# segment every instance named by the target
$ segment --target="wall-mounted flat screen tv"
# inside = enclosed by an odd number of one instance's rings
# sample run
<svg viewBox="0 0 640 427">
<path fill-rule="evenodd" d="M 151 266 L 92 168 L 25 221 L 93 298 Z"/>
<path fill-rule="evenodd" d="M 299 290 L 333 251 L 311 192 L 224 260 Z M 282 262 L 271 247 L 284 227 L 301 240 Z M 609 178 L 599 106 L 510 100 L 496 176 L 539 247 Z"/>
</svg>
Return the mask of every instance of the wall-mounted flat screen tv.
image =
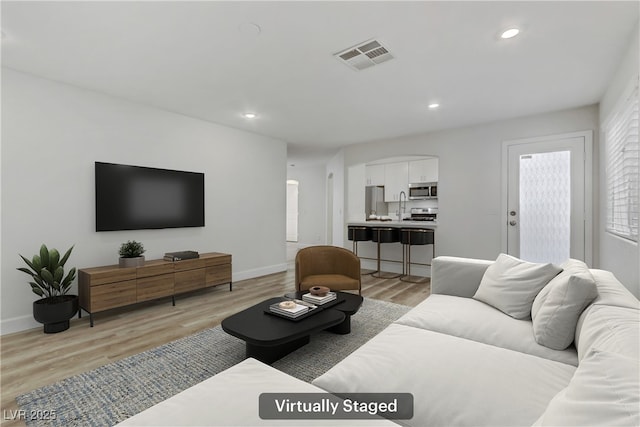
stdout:
<svg viewBox="0 0 640 427">
<path fill-rule="evenodd" d="M 184 227 L 203 227 L 205 223 L 204 194 L 204 173 L 160 169 L 147 167 L 95 162 L 96 231 L 104 231 L 173 228 Z"/>
</svg>

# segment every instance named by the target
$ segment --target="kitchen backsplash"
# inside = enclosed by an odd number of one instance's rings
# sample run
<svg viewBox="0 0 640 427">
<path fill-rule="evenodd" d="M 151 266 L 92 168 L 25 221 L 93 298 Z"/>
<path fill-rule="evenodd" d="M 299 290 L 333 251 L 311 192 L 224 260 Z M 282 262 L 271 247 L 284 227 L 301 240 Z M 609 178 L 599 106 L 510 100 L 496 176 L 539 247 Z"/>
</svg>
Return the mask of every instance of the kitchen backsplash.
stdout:
<svg viewBox="0 0 640 427">
<path fill-rule="evenodd" d="M 438 208 L 438 199 L 432 199 L 430 200 L 407 200 L 406 205 L 405 213 L 410 215 L 410 208 Z M 388 210 L 388 215 L 392 217 L 396 217 L 397 212 L 399 203 L 397 202 L 387 202 Z M 404 201 L 402 204 L 404 205 Z"/>
</svg>

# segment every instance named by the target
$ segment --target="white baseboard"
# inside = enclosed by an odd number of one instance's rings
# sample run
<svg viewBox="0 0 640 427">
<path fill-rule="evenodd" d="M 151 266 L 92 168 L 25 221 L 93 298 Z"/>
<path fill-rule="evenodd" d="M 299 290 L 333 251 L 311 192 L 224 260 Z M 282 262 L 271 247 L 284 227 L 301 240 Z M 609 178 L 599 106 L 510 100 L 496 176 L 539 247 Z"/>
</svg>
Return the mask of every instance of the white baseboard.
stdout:
<svg viewBox="0 0 640 427">
<path fill-rule="evenodd" d="M 0 321 L 0 335 L 4 335 L 36 328 L 42 328 L 42 324 L 38 323 L 33 317 L 32 315 L 25 315 Z"/>
<path fill-rule="evenodd" d="M 26 315 L 0 321 L 0 335 L 4 335 L 36 328 L 42 328 L 42 325 L 34 320 L 32 315 Z M 285 271 L 287 270 L 287 263 L 282 263 L 239 272 L 234 272 L 231 279 L 235 282 Z"/>
<path fill-rule="evenodd" d="M 233 282 L 259 277 L 275 273 L 282 272 L 287 270 L 287 263 L 283 263 L 281 264 L 277 264 L 239 272 L 234 272 L 232 276 Z"/>
</svg>

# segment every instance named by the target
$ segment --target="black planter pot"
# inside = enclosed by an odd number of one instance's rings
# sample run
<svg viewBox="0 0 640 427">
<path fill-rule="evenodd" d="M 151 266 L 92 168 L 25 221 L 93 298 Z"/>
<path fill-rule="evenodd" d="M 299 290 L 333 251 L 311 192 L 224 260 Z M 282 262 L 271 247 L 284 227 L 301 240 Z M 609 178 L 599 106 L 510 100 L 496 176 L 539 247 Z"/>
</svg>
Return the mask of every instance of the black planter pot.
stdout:
<svg viewBox="0 0 640 427">
<path fill-rule="evenodd" d="M 62 295 L 64 296 L 44 298 L 33 302 L 33 311 L 34 319 L 39 322 L 44 324 L 44 333 L 57 333 L 69 329 L 69 320 L 77 313 L 79 306 L 78 296 L 74 295 Z"/>
</svg>

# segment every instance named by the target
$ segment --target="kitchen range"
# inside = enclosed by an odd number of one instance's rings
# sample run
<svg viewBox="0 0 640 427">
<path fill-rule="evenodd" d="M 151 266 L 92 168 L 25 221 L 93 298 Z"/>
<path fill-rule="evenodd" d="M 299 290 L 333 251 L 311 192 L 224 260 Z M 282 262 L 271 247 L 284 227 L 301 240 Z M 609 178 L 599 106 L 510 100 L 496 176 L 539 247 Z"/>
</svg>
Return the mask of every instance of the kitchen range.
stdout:
<svg viewBox="0 0 640 427">
<path fill-rule="evenodd" d="M 406 221 L 417 221 L 430 222 L 434 223 L 437 219 L 438 208 L 410 208 L 410 217 L 403 220 Z"/>
</svg>

